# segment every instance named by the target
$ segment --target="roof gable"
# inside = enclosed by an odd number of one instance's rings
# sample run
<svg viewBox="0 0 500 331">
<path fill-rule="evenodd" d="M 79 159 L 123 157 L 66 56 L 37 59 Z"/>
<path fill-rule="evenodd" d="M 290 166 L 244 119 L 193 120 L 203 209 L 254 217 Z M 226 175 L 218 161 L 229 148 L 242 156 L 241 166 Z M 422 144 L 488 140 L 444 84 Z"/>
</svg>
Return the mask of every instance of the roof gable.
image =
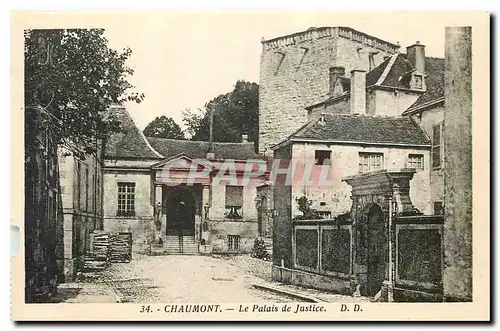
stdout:
<svg viewBox="0 0 500 331">
<path fill-rule="evenodd" d="M 444 59 L 438 58 L 426 57 L 426 63 L 425 61 L 426 71 L 426 75 L 425 80 L 427 89 L 425 93 L 420 96 L 402 115 L 406 115 L 426 105 L 431 103 L 444 101 Z"/>
<path fill-rule="evenodd" d="M 114 107 L 109 110 L 109 112 L 115 115 L 120 122 L 121 130 L 117 133 L 113 133 L 108 140 L 105 147 L 105 157 L 115 159 L 125 158 L 126 159 L 160 159 L 164 157 L 153 148 L 136 125 L 128 112 L 124 107 Z"/>
<path fill-rule="evenodd" d="M 152 166 L 152 168 L 157 170 L 166 168 L 177 170 L 178 169 L 191 169 L 195 164 L 197 168 L 206 168 L 212 170 L 213 166 L 199 159 L 194 160 L 183 154 L 181 154 L 168 158 Z"/>
</svg>

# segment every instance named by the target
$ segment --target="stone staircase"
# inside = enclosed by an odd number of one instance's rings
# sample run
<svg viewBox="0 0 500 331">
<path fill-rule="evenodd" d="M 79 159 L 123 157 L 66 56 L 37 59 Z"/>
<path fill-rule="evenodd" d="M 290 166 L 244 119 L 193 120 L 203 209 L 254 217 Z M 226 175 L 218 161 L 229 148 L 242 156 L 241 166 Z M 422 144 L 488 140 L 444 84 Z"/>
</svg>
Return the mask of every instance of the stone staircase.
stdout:
<svg viewBox="0 0 500 331">
<path fill-rule="evenodd" d="M 193 236 L 184 236 L 180 237 L 175 235 L 167 235 L 164 245 L 164 253 L 174 255 L 195 255 L 199 254 L 198 245 Z"/>
</svg>

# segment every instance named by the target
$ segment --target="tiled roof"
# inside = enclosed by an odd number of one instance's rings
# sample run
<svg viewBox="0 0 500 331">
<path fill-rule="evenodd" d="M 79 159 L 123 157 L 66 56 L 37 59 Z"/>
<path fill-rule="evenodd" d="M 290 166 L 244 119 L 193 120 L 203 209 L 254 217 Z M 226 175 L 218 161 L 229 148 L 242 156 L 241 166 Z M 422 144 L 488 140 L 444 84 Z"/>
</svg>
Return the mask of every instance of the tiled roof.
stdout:
<svg viewBox="0 0 500 331">
<path fill-rule="evenodd" d="M 183 154 L 191 158 L 205 158 L 209 147 L 209 142 L 203 141 L 178 140 L 161 138 L 147 137 L 152 146 L 166 158 L 180 154 Z M 241 143 L 231 143 L 213 142 L 213 150 L 215 154 L 215 158 L 219 160 L 223 159 L 242 160 L 258 158 L 262 156 L 256 155 L 253 142 Z"/>
<path fill-rule="evenodd" d="M 387 59 L 382 62 L 382 63 L 366 74 L 366 87 L 370 86 L 375 85 L 378 81 L 380 77 L 384 72 L 388 65 L 392 57 L 388 57 Z"/>
<path fill-rule="evenodd" d="M 105 157 L 108 158 L 118 159 L 122 158 L 129 159 L 163 159 L 162 155 L 153 149 L 142 133 L 135 124 L 127 110 L 122 107 L 114 107 L 109 110 L 109 112 L 115 114 L 120 122 L 121 128 L 121 132 L 112 134 L 105 147 Z"/>
<path fill-rule="evenodd" d="M 414 69 L 411 63 L 407 60 L 405 55 L 401 54 L 396 54 L 392 62 L 390 58 L 385 61 L 388 61 L 392 64 L 388 71 L 382 73 L 379 81 L 375 83 L 377 85 L 395 88 L 410 89 L 409 79 L 403 79 L 409 75 Z M 383 76 L 385 73 L 385 77 Z"/>
<path fill-rule="evenodd" d="M 425 93 L 420 96 L 403 114 L 404 115 L 409 113 L 413 111 L 414 109 L 434 101 L 443 100 L 444 96 L 444 59 L 440 58 L 436 58 L 426 57 L 426 76 L 425 81 L 427 89 Z"/>
<path fill-rule="evenodd" d="M 304 141 L 311 140 L 318 140 L 328 142 L 342 142 L 384 144 L 430 145 L 429 139 L 416 122 L 408 117 L 396 117 L 380 116 L 333 114 L 325 114 L 320 117 L 314 119 L 302 127 L 287 139 L 292 140 Z"/>
</svg>

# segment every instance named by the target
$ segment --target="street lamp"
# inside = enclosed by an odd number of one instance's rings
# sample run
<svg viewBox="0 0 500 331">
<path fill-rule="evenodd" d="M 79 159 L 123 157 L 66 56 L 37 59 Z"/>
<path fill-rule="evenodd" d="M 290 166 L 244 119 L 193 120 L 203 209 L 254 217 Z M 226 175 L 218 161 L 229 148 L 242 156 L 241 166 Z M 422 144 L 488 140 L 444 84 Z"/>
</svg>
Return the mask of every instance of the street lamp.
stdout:
<svg viewBox="0 0 500 331">
<path fill-rule="evenodd" d="M 208 219 L 209 209 L 210 211 L 210 206 L 208 202 L 204 204 L 204 209 L 205 215 L 204 219 Z"/>
</svg>

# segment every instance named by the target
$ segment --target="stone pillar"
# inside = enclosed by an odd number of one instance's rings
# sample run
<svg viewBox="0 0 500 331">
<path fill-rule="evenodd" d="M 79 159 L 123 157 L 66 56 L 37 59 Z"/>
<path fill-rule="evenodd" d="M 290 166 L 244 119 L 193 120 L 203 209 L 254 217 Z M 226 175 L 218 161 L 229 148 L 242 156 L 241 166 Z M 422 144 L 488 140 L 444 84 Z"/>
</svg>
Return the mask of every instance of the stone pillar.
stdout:
<svg viewBox="0 0 500 331">
<path fill-rule="evenodd" d="M 398 174 L 392 174 L 392 198 L 395 203 L 395 208 L 394 213 L 399 214 L 409 214 L 413 212 L 414 207 L 411 201 L 409 192 L 410 190 L 410 183 L 411 177 L 408 177 L 406 174 L 402 176 Z M 387 198 L 391 197 L 390 194 Z M 389 207 L 386 208 L 389 210 Z M 410 175 L 413 176 L 413 174 Z"/>
<path fill-rule="evenodd" d="M 445 264 L 443 279 L 444 295 L 446 300 L 455 301 L 472 301 L 472 132 L 472 55 L 471 51 L 472 43 L 472 27 L 447 27 L 445 37 L 445 87 L 444 134 L 444 245 Z"/>
<path fill-rule="evenodd" d="M 63 274 L 67 283 L 73 281 L 76 269 L 74 264 L 73 249 L 73 245 L 76 245 L 73 241 L 73 223 L 74 221 L 72 213 L 67 213 L 63 215 L 63 246 L 63 253 L 64 257 L 63 268 Z"/>
<path fill-rule="evenodd" d="M 210 200 L 210 186 L 206 185 L 203 186 L 202 195 L 202 210 L 201 215 L 202 213 L 201 222 L 201 239 L 206 239 L 204 240 L 208 243 L 209 239 L 209 235 L 210 231 L 209 230 L 210 226 L 209 221 L 209 212 L 207 215 L 205 208 L 207 204 L 211 207 L 212 204 Z M 207 226 L 203 225 L 206 223 Z"/>
<path fill-rule="evenodd" d="M 155 222 L 154 231 L 154 240 L 157 244 L 158 240 L 163 236 L 161 236 L 162 222 L 163 217 L 162 212 L 162 205 L 163 203 L 162 198 L 163 192 L 162 185 L 160 184 L 155 184 L 155 213 L 154 224 Z"/>
</svg>

